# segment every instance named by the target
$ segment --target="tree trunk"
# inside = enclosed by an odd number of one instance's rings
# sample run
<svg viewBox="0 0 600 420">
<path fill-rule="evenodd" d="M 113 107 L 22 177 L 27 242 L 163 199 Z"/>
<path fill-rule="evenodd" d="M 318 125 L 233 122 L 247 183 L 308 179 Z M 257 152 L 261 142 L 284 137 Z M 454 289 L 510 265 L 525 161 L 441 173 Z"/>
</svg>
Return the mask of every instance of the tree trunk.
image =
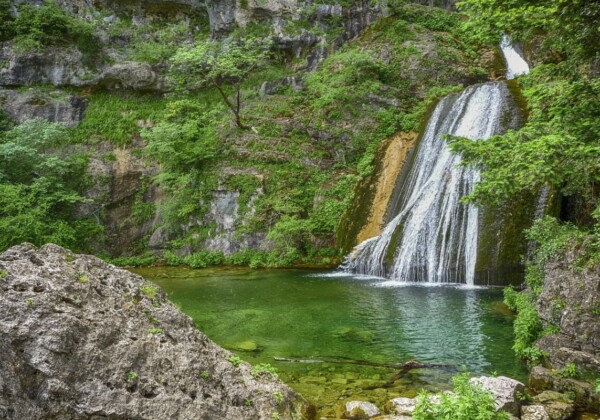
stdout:
<svg viewBox="0 0 600 420">
<path fill-rule="evenodd" d="M 241 118 L 241 86 L 236 84 L 236 100 L 235 104 L 229 99 L 224 91 L 220 85 L 216 84 L 215 86 L 221 95 L 225 103 L 230 110 L 234 113 L 236 126 L 241 129 L 249 129 L 250 127 L 243 124 Z"/>
</svg>

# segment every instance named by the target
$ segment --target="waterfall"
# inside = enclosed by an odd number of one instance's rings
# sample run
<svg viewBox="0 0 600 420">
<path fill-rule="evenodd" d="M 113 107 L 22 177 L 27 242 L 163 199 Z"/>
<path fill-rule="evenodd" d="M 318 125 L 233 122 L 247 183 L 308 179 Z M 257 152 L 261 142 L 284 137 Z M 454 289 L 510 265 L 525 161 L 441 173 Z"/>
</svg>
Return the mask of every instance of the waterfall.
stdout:
<svg viewBox="0 0 600 420">
<path fill-rule="evenodd" d="M 528 64 L 512 43 L 508 36 L 504 35 L 501 41 L 500 47 L 506 63 L 507 68 L 506 79 L 511 80 L 520 75 L 529 73 L 530 68 Z"/>
<path fill-rule="evenodd" d="M 494 135 L 503 133 L 512 123 L 505 118 L 512 115 L 512 97 L 505 82 L 490 82 L 469 87 L 461 93 L 445 97 L 435 107 L 415 151 L 414 160 L 408 163 L 409 169 L 397 181 L 400 194 L 396 215 L 385 227 L 381 234 L 358 245 L 346 259 L 341 268 L 347 271 L 384 277 L 399 281 L 422 281 L 434 283 L 446 282 L 474 284 L 480 218 L 478 207 L 461 203 L 460 198 L 471 193 L 480 176 L 477 170 L 460 167 L 461 157 L 450 152 L 444 135 L 465 137 L 473 140 L 486 139 Z M 516 60 L 512 54 L 518 54 L 510 45 L 505 47 L 503 42 L 502 51 L 506 53 L 507 77 L 516 75 L 523 70 L 522 59 Z"/>
</svg>

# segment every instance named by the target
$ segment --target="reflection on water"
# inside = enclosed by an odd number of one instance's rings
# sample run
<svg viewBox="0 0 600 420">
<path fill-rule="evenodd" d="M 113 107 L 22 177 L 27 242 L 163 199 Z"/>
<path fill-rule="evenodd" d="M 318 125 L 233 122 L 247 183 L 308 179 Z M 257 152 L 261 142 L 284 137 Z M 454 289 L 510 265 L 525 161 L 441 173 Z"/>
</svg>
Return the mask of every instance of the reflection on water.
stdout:
<svg viewBox="0 0 600 420">
<path fill-rule="evenodd" d="M 195 320 L 198 327 L 217 343 L 235 352 L 251 363 L 270 363 L 278 368 L 281 377 L 322 409 L 322 414 L 334 409 L 338 400 L 359 395 L 381 402 L 400 395 L 412 396 L 422 388 L 435 390 L 446 388 L 455 369 L 413 369 L 398 377 L 398 369 L 339 362 L 365 361 L 382 364 L 402 364 L 410 360 L 465 368 L 474 374 L 494 372 L 523 379 L 525 372 L 512 351 L 512 317 L 501 305 L 502 291 L 479 288 L 406 286 L 396 287 L 376 277 L 354 277 L 337 273 L 316 273 L 304 270 L 278 270 L 218 269 L 197 270 L 155 267 L 135 271 L 160 285 L 174 302 Z M 332 361 L 332 363 L 294 363 L 277 361 L 273 358 Z"/>
</svg>

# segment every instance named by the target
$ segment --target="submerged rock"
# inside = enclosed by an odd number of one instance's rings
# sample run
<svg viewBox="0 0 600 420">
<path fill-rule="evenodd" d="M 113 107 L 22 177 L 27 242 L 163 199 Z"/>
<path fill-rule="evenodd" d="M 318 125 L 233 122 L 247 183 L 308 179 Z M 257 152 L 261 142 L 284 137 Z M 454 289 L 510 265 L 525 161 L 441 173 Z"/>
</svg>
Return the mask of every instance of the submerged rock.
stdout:
<svg viewBox="0 0 600 420">
<path fill-rule="evenodd" d="M 374 333 L 371 331 L 353 327 L 340 327 L 334 331 L 334 337 L 347 341 L 368 343 L 373 341 L 375 337 Z"/>
<path fill-rule="evenodd" d="M 0 418 L 30 419 L 47 418 L 179 419 L 205 418 L 222 419 L 271 418 L 276 412 L 281 419 L 301 418 L 304 400 L 282 383 L 269 377 L 253 379 L 250 365 L 230 362 L 231 353 L 219 347 L 194 327 L 193 321 L 168 302 L 160 289 L 137 275 L 116 268 L 95 257 L 75 254 L 55 245 L 46 245 L 38 249 L 25 243 L 10 249 L 0 256 Z M 281 403 L 279 393 L 285 397 Z"/>
</svg>

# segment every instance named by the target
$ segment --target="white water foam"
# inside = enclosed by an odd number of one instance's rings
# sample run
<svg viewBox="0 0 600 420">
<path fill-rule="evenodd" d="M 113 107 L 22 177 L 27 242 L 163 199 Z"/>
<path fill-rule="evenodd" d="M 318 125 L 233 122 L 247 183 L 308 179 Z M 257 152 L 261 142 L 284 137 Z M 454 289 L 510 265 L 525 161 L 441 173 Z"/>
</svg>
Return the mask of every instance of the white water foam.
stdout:
<svg viewBox="0 0 600 420">
<path fill-rule="evenodd" d="M 513 79 L 521 75 L 529 73 L 530 69 L 529 65 L 519 52 L 515 48 L 510 39 L 507 35 L 503 35 L 500 47 L 506 62 L 507 69 L 506 78 L 509 80 Z"/>
</svg>

